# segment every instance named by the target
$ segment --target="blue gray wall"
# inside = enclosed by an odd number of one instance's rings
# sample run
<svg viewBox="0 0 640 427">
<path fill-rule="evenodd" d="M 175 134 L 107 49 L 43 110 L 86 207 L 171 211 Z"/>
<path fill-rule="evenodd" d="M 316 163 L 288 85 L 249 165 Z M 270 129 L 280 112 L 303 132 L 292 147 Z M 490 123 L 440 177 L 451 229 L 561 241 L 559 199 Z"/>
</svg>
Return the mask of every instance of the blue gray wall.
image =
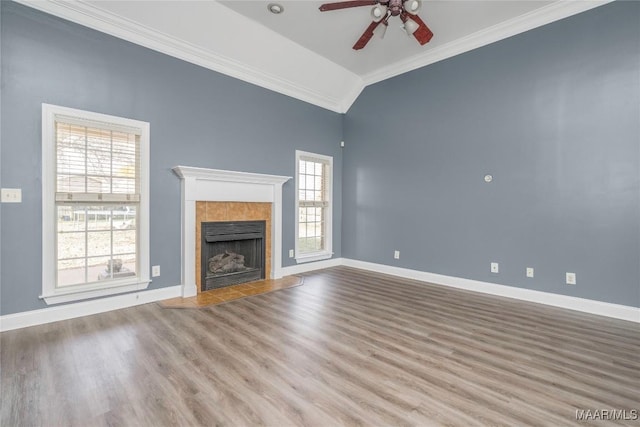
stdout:
<svg viewBox="0 0 640 427">
<path fill-rule="evenodd" d="M 343 122 L 345 135 L 343 190 L 343 257 L 626 305 L 640 306 L 640 2 L 616 2 L 365 88 Z M 577 286 L 565 285 L 565 272 L 577 273 Z M 500 262 L 500 274 L 489 273 L 491 261 Z M 525 279 L 525 267 L 535 267 L 535 278 Z M 484 174 L 492 174 L 495 180 L 490 185 L 483 181 Z M 401 252 L 400 260 L 392 259 L 395 248 Z"/>
<path fill-rule="evenodd" d="M 295 150 L 299 149 L 333 156 L 335 173 L 333 246 L 336 257 L 341 255 L 341 155 L 342 119 L 340 115 L 167 56 L 7 1 L 1 1 L 1 43 L 2 55 L 1 182 L 3 187 L 23 188 L 23 204 L 1 204 L 1 263 L 0 314 L 7 314 L 46 307 L 38 298 L 41 290 L 41 103 L 48 103 L 148 121 L 151 125 L 151 249 L 150 258 L 152 265 L 161 265 L 162 276 L 154 278 L 151 289 L 180 284 L 180 182 L 170 169 L 174 166 L 183 165 L 292 176 L 295 171 Z M 290 180 L 283 188 L 283 265 L 291 265 L 287 250 L 294 247 L 294 183 Z"/>
</svg>

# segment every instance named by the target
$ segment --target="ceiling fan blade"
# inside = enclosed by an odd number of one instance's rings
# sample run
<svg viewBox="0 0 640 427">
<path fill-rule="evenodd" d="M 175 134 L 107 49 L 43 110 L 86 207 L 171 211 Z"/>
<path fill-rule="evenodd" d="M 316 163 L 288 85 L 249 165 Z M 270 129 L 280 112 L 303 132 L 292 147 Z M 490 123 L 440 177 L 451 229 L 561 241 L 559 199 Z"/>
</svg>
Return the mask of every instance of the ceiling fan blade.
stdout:
<svg viewBox="0 0 640 427">
<path fill-rule="evenodd" d="M 375 21 L 371 22 L 365 31 L 354 45 L 353 48 L 355 50 L 359 50 L 365 47 L 369 40 L 373 37 L 375 28 L 383 22 L 383 20 L 376 22 Z"/>
<path fill-rule="evenodd" d="M 322 4 L 319 8 L 320 11 L 328 11 L 349 8 L 355 7 L 375 5 L 380 1 L 377 0 L 353 0 L 349 1 L 346 1 L 330 3 Z"/>
<path fill-rule="evenodd" d="M 413 34 L 417 41 L 422 45 L 423 45 L 429 42 L 433 36 L 433 33 L 428 27 L 421 19 L 418 15 L 413 15 L 411 18 L 420 26 Z"/>
</svg>

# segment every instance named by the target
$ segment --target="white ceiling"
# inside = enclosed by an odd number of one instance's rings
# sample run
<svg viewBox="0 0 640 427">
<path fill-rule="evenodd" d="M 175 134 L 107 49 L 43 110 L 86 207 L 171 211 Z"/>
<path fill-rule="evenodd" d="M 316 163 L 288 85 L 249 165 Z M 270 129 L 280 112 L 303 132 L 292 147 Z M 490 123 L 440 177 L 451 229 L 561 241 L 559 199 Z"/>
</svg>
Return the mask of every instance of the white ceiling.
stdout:
<svg viewBox="0 0 640 427">
<path fill-rule="evenodd" d="M 281 15 L 274 15 L 267 10 L 266 1 L 221 1 L 224 5 L 343 67 L 363 78 L 388 65 L 407 58 L 421 55 L 428 51 L 484 29 L 548 5 L 552 1 L 425 1 L 419 15 L 434 32 L 434 37 L 427 45 L 422 46 L 413 38 L 409 38 L 401 27 L 402 22 L 399 17 L 392 18 L 384 40 L 374 37 L 365 48 L 356 52 L 351 48 L 371 22 L 370 6 L 323 12 L 317 10 L 323 1 L 284 1 L 278 2 L 286 9 Z"/>
<path fill-rule="evenodd" d="M 90 0 L 16 0 L 21 3 L 153 49 L 340 113 L 346 112 L 365 86 L 592 8 L 611 0 L 572 0 L 540 1 L 506 0 L 495 1 L 477 0 L 424 1 L 419 15 L 434 32 L 434 37 L 427 45 L 421 46 L 400 29 L 400 18 L 392 17 L 384 40 L 375 36 L 363 50 L 355 51 L 351 48 L 371 21 L 369 6 L 320 13 L 318 8 L 322 1 L 302 0 L 277 2 L 284 6 L 284 13 L 275 16 L 266 9 L 269 1 L 159 0 L 122 1 Z"/>
</svg>

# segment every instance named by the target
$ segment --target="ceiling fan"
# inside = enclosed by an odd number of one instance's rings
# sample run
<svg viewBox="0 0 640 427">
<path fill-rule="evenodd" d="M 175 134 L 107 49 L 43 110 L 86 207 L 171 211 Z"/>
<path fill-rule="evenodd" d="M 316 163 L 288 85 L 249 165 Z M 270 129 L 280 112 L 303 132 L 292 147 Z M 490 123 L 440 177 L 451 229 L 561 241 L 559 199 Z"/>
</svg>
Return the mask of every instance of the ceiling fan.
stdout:
<svg viewBox="0 0 640 427">
<path fill-rule="evenodd" d="M 429 42 L 433 36 L 432 32 L 417 14 L 421 6 L 421 0 L 353 0 L 322 4 L 319 8 L 321 12 L 363 6 L 374 6 L 371 11 L 372 22 L 354 45 L 352 49 L 357 50 L 364 48 L 374 34 L 374 30 L 380 25 L 384 25 L 379 32 L 382 39 L 388 25 L 388 21 L 391 16 L 399 16 L 403 23 L 404 29 L 410 37 L 412 34 L 420 44 L 423 45 Z"/>
</svg>

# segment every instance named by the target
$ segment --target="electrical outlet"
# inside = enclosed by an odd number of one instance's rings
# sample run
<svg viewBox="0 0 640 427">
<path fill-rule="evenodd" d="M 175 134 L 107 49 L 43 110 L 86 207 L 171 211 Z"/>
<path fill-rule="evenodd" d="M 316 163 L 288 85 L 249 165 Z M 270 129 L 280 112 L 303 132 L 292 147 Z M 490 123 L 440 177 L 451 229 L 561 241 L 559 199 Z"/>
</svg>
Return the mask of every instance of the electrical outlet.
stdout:
<svg viewBox="0 0 640 427">
<path fill-rule="evenodd" d="M 394 252 L 394 259 L 399 259 L 400 257 L 400 251 L 396 250 Z"/>
<path fill-rule="evenodd" d="M 526 269 L 526 277 L 531 278 L 535 277 L 534 276 L 534 268 L 528 267 Z"/>
<path fill-rule="evenodd" d="M 343 141 L 341 141 L 340 144 L 341 147 L 345 147 L 345 142 Z"/>
<path fill-rule="evenodd" d="M 1 191 L 0 199 L 2 203 L 21 203 L 22 199 L 21 193 L 21 189 L 17 188 L 2 188 Z"/>
<path fill-rule="evenodd" d="M 567 272 L 566 275 L 566 284 L 571 285 L 576 285 L 576 273 Z"/>
<path fill-rule="evenodd" d="M 289 252 L 289 258 L 294 258 L 295 254 L 294 253 L 294 249 L 290 249 Z"/>
<path fill-rule="evenodd" d="M 490 271 L 493 273 L 499 273 L 499 263 L 495 262 L 492 262 L 490 266 Z"/>
<path fill-rule="evenodd" d="M 160 266 L 158 265 L 154 266 L 152 266 L 152 277 L 156 277 L 160 276 Z"/>
</svg>

